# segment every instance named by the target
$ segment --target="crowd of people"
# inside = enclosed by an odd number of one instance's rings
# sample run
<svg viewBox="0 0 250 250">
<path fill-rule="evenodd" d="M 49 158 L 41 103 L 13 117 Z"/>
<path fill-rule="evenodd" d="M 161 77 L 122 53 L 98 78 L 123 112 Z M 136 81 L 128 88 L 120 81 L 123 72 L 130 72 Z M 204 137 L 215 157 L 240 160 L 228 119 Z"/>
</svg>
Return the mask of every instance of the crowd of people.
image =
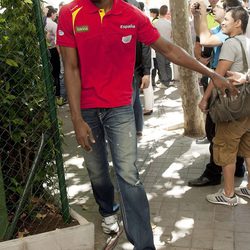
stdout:
<svg viewBox="0 0 250 250">
<path fill-rule="evenodd" d="M 48 48 L 48 52 L 50 61 L 52 73 L 52 78 L 55 89 L 55 92 L 56 102 L 58 106 L 61 106 L 67 103 L 67 97 L 66 90 L 64 82 L 64 69 L 58 46 L 56 44 L 56 38 L 57 26 L 58 16 L 60 12 L 60 10 L 64 4 L 62 1 L 59 5 L 59 9 L 53 7 L 53 6 L 49 5 L 43 8 L 43 23 L 45 31 L 46 36 L 46 40 Z"/>
<path fill-rule="evenodd" d="M 188 185 L 197 187 L 211 185 L 217 185 L 221 183 L 222 171 L 224 178 L 224 189 L 219 190 L 217 193 L 208 195 L 207 200 L 212 203 L 227 205 L 237 205 L 238 201 L 236 194 L 244 196 L 250 197 L 250 183 L 247 188 L 243 188 L 239 187 L 234 189 L 234 175 L 238 177 L 243 177 L 245 172 L 244 160 L 249 171 L 250 166 L 249 158 L 250 154 L 249 150 L 249 146 L 242 148 L 244 144 L 249 145 L 249 122 L 247 116 L 245 121 L 241 120 L 230 122 L 215 124 L 212 120 L 208 111 L 210 97 L 213 86 L 207 79 L 203 83 L 205 92 L 199 106 L 203 112 L 207 113 L 206 118 L 206 135 L 210 145 L 210 161 L 206 166 L 205 170 L 199 178 L 189 181 Z M 209 0 L 211 5 L 215 21 L 219 23 L 217 26 L 209 30 L 207 19 L 207 14 L 206 7 L 203 1 L 198 1 L 199 7 L 197 9 L 197 2 L 192 5 L 192 12 L 194 16 L 194 21 L 196 33 L 199 34 L 200 48 L 200 53 L 196 54 L 199 60 L 204 58 L 203 63 L 207 64 L 222 76 L 226 76 L 228 70 L 240 72 L 244 71 L 243 55 L 241 45 L 242 45 L 247 56 L 249 66 L 249 55 L 248 38 L 246 34 L 249 16 L 247 9 L 243 7 L 240 1 Z M 207 47 L 213 48 L 209 56 L 202 54 L 202 50 Z M 241 135 L 240 133 L 242 125 L 244 128 Z M 238 126 L 235 132 L 237 121 Z"/>
<path fill-rule="evenodd" d="M 210 5 L 208 9 L 203 0 L 189 1 L 191 19 L 196 38 L 194 42 L 194 58 L 185 51 L 172 43 L 171 15 L 167 5 L 150 9 L 150 18 L 144 14 L 144 3 L 133 0 L 76 0 L 60 8 L 59 16 L 53 6 L 48 6 L 44 21 L 47 37 L 55 89 L 55 94 L 58 100 L 68 101 L 77 142 L 83 149 L 84 163 L 88 171 L 95 199 L 103 219 L 101 225 L 105 234 L 119 233 L 120 225 L 117 213 L 121 209 L 123 224 L 128 240 L 133 244 L 136 250 L 155 249 L 150 221 L 149 203 L 136 166 L 137 154 L 137 137 L 143 135 L 143 116 L 153 114 L 153 87 L 168 88 L 173 80 L 171 62 L 198 72 L 202 75 L 200 83 L 204 88 L 204 94 L 199 106 L 206 115 L 206 136 L 210 144 L 210 161 L 200 177 L 189 181 L 188 185 L 196 187 L 220 184 L 223 172 L 224 180 L 224 188 L 216 193 L 207 195 L 207 200 L 212 203 L 233 206 L 238 204 L 238 195 L 250 198 L 250 174 L 247 186 L 234 188 L 234 176 L 244 177 L 246 167 L 250 172 L 250 116 L 236 121 L 214 124 L 210 117 L 208 107 L 212 90 L 215 86 L 225 94 L 225 90 L 233 95 L 236 91 L 234 83 L 249 84 L 250 75 L 243 70 L 243 53 L 247 55 L 247 63 L 249 68 L 249 48 L 247 35 L 249 31 L 247 1 L 229 0 L 209 0 Z M 109 174 L 108 153 L 111 155 L 120 197 L 118 205 L 114 198 L 114 187 Z M 144 112 L 139 98 L 142 89 L 145 96 Z M 67 95 L 63 88 L 66 83 Z M 231 81 L 226 80 L 226 76 L 230 76 Z"/>
</svg>

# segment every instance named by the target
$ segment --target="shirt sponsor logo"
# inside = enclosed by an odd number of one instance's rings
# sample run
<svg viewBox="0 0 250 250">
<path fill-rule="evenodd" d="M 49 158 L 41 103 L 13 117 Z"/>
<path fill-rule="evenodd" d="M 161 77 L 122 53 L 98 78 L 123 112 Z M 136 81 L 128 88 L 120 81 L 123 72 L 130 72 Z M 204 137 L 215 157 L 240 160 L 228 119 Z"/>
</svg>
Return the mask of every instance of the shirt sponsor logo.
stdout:
<svg viewBox="0 0 250 250">
<path fill-rule="evenodd" d="M 61 30 L 58 31 L 59 36 L 64 36 L 64 32 Z"/>
<path fill-rule="evenodd" d="M 127 25 L 120 25 L 120 29 L 134 29 L 137 27 L 135 25 L 131 24 Z"/>
<path fill-rule="evenodd" d="M 89 30 L 89 26 L 85 25 L 83 26 L 78 26 L 76 27 L 76 31 L 77 33 L 84 32 L 88 32 Z"/>
<path fill-rule="evenodd" d="M 130 35 L 122 37 L 122 42 L 125 44 L 130 43 L 132 38 L 132 35 Z"/>
</svg>

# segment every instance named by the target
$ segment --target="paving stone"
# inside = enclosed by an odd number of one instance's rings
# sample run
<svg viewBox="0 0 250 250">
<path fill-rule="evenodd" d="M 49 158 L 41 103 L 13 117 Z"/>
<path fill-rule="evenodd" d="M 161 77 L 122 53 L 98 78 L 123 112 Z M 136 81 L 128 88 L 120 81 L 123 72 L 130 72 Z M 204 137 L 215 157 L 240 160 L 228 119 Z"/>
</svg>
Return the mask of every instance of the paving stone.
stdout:
<svg viewBox="0 0 250 250">
<path fill-rule="evenodd" d="M 178 123 L 183 122 L 183 115 L 180 98 L 177 90 L 167 96 L 162 89 L 155 94 L 159 96 L 155 104 L 155 110 L 150 117 L 145 117 L 145 127 L 142 138 L 138 142 L 138 163 L 140 174 L 146 190 L 151 209 L 151 220 L 154 227 L 153 231 L 157 250 L 250 250 L 250 203 L 248 199 L 242 199 L 242 203 L 233 208 L 209 203 L 205 198 L 207 194 L 217 192 L 221 185 L 198 188 L 187 186 L 187 181 L 200 176 L 209 160 L 208 144 L 204 145 L 195 144 L 195 139 L 183 136 L 183 130 L 179 129 L 170 131 L 166 129 L 168 125 L 174 126 L 169 115 L 173 113 Z M 83 165 L 81 151 L 72 135 L 72 125 L 68 115 L 68 104 L 59 109 L 59 115 L 64 122 L 64 133 L 66 134 L 64 148 L 65 169 L 68 176 L 67 182 L 69 193 L 73 194 L 70 198 L 71 205 L 78 206 L 82 215 L 95 224 L 95 230 L 96 250 L 101 250 L 107 238 L 102 232 L 100 224 L 101 218 L 98 212 L 98 208 L 93 197 L 86 169 Z M 132 250 L 133 247 L 127 240 L 124 232 L 115 250 Z M 247 176 L 243 178 L 236 178 L 236 185 L 240 185 L 242 181 L 246 182 Z M 169 107 L 170 98 L 175 101 L 176 107 Z"/>
</svg>

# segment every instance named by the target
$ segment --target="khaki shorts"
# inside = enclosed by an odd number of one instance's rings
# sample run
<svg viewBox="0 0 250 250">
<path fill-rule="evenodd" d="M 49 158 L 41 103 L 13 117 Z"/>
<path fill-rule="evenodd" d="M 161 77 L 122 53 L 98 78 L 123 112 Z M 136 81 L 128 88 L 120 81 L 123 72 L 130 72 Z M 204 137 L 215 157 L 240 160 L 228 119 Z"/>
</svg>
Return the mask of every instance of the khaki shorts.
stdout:
<svg viewBox="0 0 250 250">
<path fill-rule="evenodd" d="M 242 156 L 246 158 L 250 158 L 250 117 L 246 117 L 232 122 L 225 122 L 216 124 L 216 132 L 215 136 L 213 140 L 214 145 L 213 146 L 213 157 L 216 164 L 221 166 L 225 166 L 229 164 L 235 163 L 237 155 Z"/>
</svg>

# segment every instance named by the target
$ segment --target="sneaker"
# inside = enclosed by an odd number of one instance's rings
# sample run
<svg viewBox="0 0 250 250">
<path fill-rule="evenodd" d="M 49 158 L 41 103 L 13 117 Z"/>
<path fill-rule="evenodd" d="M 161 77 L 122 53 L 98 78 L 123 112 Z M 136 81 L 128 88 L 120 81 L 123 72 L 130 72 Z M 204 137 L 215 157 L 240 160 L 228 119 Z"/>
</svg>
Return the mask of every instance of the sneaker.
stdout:
<svg viewBox="0 0 250 250">
<path fill-rule="evenodd" d="M 155 86 L 161 89 L 167 89 L 169 87 L 164 84 L 160 82 L 160 83 Z"/>
<path fill-rule="evenodd" d="M 204 137 L 196 139 L 196 144 L 208 144 L 209 143 L 209 139 L 208 141 L 207 137 Z"/>
<path fill-rule="evenodd" d="M 101 223 L 103 230 L 103 232 L 106 234 L 118 233 L 119 229 L 119 227 L 117 215 L 110 215 L 112 216 L 104 217 L 103 216 L 102 225 Z"/>
<path fill-rule="evenodd" d="M 206 196 L 207 201 L 216 204 L 218 204 L 230 206 L 236 206 L 238 203 L 238 198 L 234 193 L 234 196 L 233 197 L 229 197 L 225 196 L 224 191 L 225 190 L 219 190 L 218 192 L 214 194 L 210 194 Z"/>
<path fill-rule="evenodd" d="M 235 192 L 237 195 L 246 197 L 250 199 L 250 190 L 246 187 L 236 187 L 235 190 Z"/>
</svg>

